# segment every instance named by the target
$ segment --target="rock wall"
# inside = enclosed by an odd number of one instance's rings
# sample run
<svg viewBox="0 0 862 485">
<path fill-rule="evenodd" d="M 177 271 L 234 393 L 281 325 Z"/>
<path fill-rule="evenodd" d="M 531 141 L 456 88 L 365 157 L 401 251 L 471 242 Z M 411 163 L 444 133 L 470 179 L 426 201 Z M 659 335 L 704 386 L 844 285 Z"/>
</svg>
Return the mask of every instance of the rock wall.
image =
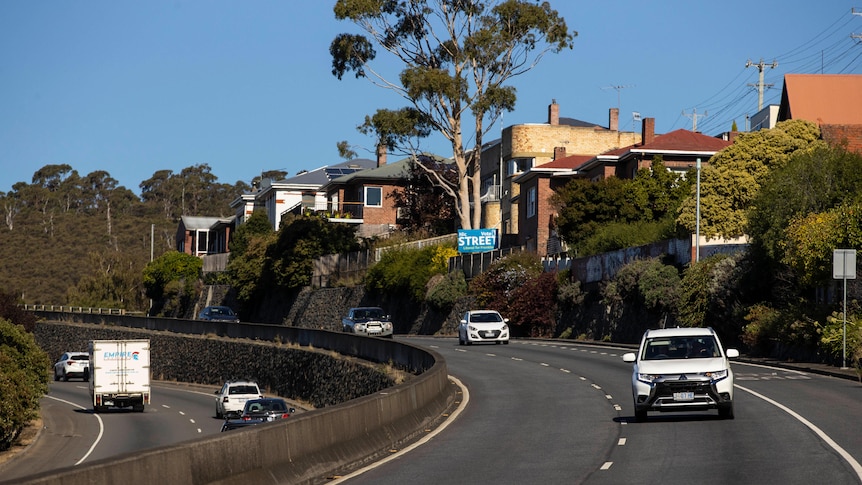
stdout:
<svg viewBox="0 0 862 485">
<path fill-rule="evenodd" d="M 395 385 L 395 381 L 376 366 L 329 352 L 314 351 L 306 347 L 290 347 L 276 343 L 258 342 L 211 336 L 199 336 L 131 329 L 104 325 L 42 321 L 37 324 L 34 333 L 37 342 L 53 360 L 69 349 L 86 349 L 90 339 L 151 339 L 151 372 L 154 379 L 213 385 L 214 390 L 228 380 L 248 379 L 256 381 L 268 393 L 309 403 L 316 408 L 325 407 L 377 392 Z"/>
</svg>

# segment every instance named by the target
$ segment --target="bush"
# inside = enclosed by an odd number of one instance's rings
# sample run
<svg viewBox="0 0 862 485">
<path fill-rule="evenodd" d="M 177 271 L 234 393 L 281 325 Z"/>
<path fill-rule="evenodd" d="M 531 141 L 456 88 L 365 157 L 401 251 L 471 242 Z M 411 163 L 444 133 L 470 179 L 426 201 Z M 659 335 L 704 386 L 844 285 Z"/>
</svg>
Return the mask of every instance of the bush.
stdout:
<svg viewBox="0 0 862 485">
<path fill-rule="evenodd" d="M 659 221 L 645 221 L 629 223 L 610 223 L 599 226 L 593 235 L 577 245 L 578 256 L 588 256 L 632 247 L 645 245 L 677 237 L 675 220 L 669 217 Z"/>
<path fill-rule="evenodd" d="M 8 449 L 12 445 L 29 422 L 38 417 L 39 401 L 48 391 L 48 370 L 50 363 L 47 355 L 36 343 L 32 333 L 27 332 L 23 326 L 14 324 L 7 319 L 0 319 L 0 451 Z"/>
<path fill-rule="evenodd" d="M 543 271 L 542 262 L 535 253 L 522 252 L 511 254 L 494 262 L 486 271 L 471 280 L 469 290 L 476 298 L 478 304 L 483 308 L 494 309 L 502 313 L 506 310 L 513 297 L 513 292 L 531 278 L 538 277 Z"/>
<path fill-rule="evenodd" d="M 443 256 L 448 252 L 437 246 L 428 246 L 423 248 L 402 247 L 388 249 L 383 252 L 379 261 L 369 269 L 366 278 L 366 287 L 369 291 L 384 294 L 406 294 L 416 302 L 422 302 L 425 298 L 427 285 L 432 276 L 447 273 L 448 258 Z"/>
<path fill-rule="evenodd" d="M 168 283 L 176 281 L 184 281 L 186 293 L 193 293 L 194 285 L 201 275 L 202 265 L 202 260 L 197 257 L 176 251 L 169 251 L 147 264 L 144 270 L 143 278 L 148 298 L 161 299 Z"/>
<path fill-rule="evenodd" d="M 466 295 L 467 291 L 467 285 L 463 271 L 456 271 L 446 275 L 435 285 L 431 287 L 427 294 L 426 301 L 433 309 L 441 313 L 448 313 L 454 306 L 458 299 Z"/>
<path fill-rule="evenodd" d="M 23 326 L 26 332 L 33 332 L 37 320 L 35 315 L 31 312 L 23 310 L 18 299 L 11 293 L 6 293 L 0 289 L 0 319 L 5 319 L 15 324 Z"/>
</svg>

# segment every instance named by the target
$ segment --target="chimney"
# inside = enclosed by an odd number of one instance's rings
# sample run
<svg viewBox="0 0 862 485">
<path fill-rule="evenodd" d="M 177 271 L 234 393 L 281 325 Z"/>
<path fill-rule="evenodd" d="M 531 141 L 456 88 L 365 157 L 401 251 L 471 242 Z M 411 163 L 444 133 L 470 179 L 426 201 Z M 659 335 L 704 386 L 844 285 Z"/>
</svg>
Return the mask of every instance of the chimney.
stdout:
<svg viewBox="0 0 862 485">
<path fill-rule="evenodd" d="M 559 106 L 554 98 L 549 106 L 548 111 L 548 123 L 551 125 L 559 125 Z"/>
<path fill-rule="evenodd" d="M 609 108 L 609 131 L 618 131 L 619 127 L 619 108 Z"/>
<path fill-rule="evenodd" d="M 554 160 L 557 160 L 566 157 L 566 147 L 555 147 L 554 150 Z"/>
<path fill-rule="evenodd" d="M 376 154 L 377 158 L 377 167 L 380 167 L 386 164 L 387 154 L 386 148 L 385 144 L 380 143 L 377 146 Z"/>
<path fill-rule="evenodd" d="M 642 145 L 650 143 L 654 140 L 655 136 L 655 118 L 644 118 L 642 124 Z"/>
</svg>

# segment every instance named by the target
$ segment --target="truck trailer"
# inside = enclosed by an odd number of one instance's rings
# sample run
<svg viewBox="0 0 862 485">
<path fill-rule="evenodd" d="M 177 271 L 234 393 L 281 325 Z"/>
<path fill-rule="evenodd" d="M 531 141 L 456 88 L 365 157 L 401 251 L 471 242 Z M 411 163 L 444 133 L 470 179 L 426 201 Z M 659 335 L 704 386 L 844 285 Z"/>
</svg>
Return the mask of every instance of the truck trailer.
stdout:
<svg viewBox="0 0 862 485">
<path fill-rule="evenodd" d="M 138 412 L 143 412 L 151 397 L 150 341 L 146 339 L 134 340 L 93 340 L 89 342 L 90 366 L 89 390 L 94 411 L 98 413 L 106 411 L 109 407 L 128 408 Z"/>
</svg>

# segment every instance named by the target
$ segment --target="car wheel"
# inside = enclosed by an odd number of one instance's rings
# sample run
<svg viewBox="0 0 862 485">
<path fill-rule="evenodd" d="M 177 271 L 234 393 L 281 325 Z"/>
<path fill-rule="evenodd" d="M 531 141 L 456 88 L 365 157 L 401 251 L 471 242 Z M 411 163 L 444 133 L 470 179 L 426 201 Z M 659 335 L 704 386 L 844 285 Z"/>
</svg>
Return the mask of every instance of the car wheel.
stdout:
<svg viewBox="0 0 862 485">
<path fill-rule="evenodd" d="M 642 409 L 636 409 L 635 412 L 635 421 L 639 422 L 643 422 L 647 420 L 647 411 Z"/>
<path fill-rule="evenodd" d="M 83 380 L 84 382 L 88 382 L 90 378 L 89 372 L 90 371 L 86 370 L 85 371 L 83 374 Z"/>
<path fill-rule="evenodd" d="M 507 340 L 502 343 L 506 345 L 510 344 L 509 343 L 509 340 Z"/>
<path fill-rule="evenodd" d="M 56 369 L 55 367 L 54 372 L 54 381 L 59 381 L 60 379 Z"/>
<path fill-rule="evenodd" d="M 62 377 L 62 379 L 64 382 L 68 382 L 69 379 L 67 375 L 64 370 Z"/>
<path fill-rule="evenodd" d="M 733 407 L 732 403 L 724 407 L 720 407 L 718 410 L 719 417 L 723 419 L 734 419 Z"/>
<path fill-rule="evenodd" d="M 465 339 L 466 345 L 470 346 L 474 344 L 473 343 L 471 340 L 467 339 Z"/>
<path fill-rule="evenodd" d="M 215 415 L 217 419 L 221 419 L 223 418 L 223 414 L 220 411 L 219 407 L 217 405 L 216 408 Z"/>
</svg>

